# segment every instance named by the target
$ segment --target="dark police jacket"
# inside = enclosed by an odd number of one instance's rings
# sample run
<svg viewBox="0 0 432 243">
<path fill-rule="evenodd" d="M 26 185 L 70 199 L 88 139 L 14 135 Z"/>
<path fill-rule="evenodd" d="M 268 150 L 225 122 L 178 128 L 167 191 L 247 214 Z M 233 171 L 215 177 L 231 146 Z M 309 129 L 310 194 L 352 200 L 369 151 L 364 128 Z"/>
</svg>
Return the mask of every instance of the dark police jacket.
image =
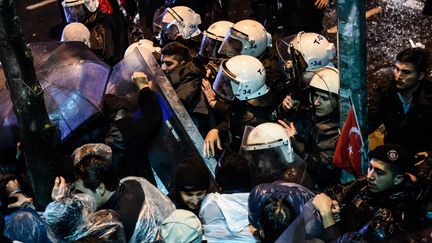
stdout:
<svg viewBox="0 0 432 243">
<path fill-rule="evenodd" d="M 351 241 L 355 238 L 366 240 L 367 242 L 386 241 L 405 235 L 410 229 L 417 229 L 420 224 L 419 209 L 416 200 L 419 191 L 417 185 L 411 181 L 410 177 L 406 176 L 403 182 L 395 187 L 386 191 L 378 193 L 373 193 L 368 190 L 366 178 L 358 179 L 351 183 L 330 188 L 325 193 L 333 199 L 337 200 L 341 208 L 340 218 L 340 222 L 326 229 L 324 235 L 327 241 L 340 241 L 341 237 L 346 239 L 346 235 L 341 235 L 340 232 L 349 234 L 355 232 L 357 233 L 351 235 Z"/>
</svg>

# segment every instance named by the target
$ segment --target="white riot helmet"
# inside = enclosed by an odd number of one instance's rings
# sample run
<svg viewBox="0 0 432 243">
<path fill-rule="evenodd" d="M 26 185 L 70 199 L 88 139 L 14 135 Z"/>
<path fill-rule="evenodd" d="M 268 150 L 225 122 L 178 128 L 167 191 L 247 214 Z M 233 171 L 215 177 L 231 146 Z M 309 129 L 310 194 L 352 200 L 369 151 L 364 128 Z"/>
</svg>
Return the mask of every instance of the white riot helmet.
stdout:
<svg viewBox="0 0 432 243">
<path fill-rule="evenodd" d="M 196 36 L 200 34 L 201 32 L 198 27 L 199 24 L 201 24 L 201 20 L 200 15 L 194 12 L 191 8 L 184 6 L 178 6 L 171 8 L 167 8 L 165 13 L 162 19 L 162 25 L 161 39 L 165 41 L 168 40 L 175 40 L 176 36 L 180 34 L 183 39 L 188 39 Z"/>
<path fill-rule="evenodd" d="M 266 152 L 272 151 L 273 155 L 278 157 L 280 162 L 285 163 L 292 163 L 294 160 L 294 153 L 289 136 L 285 130 L 282 126 L 276 123 L 268 122 L 259 125 L 255 127 L 246 127 L 244 132 L 241 149 L 241 153 L 244 155 L 252 155 L 244 157 L 249 157 L 249 160 L 254 160 L 254 157 L 260 153 L 258 152 L 268 151 Z M 270 163 L 275 161 L 267 161 Z"/>
<path fill-rule="evenodd" d="M 199 52 L 199 55 L 203 57 L 212 58 L 217 58 L 218 56 L 218 51 L 223 41 L 225 36 L 229 29 L 230 28 L 234 25 L 232 22 L 228 21 L 218 21 L 209 26 L 211 27 L 209 27 L 206 31 L 204 31 Z"/>
<path fill-rule="evenodd" d="M 265 69 L 261 62 L 257 58 L 246 55 L 238 55 L 222 62 L 214 83 L 213 88 L 217 94 L 228 100 L 233 100 L 236 98 L 240 100 L 250 100 L 261 96 L 267 93 L 269 89 L 265 83 Z"/>
<path fill-rule="evenodd" d="M 97 0 L 64 0 L 62 3 L 66 19 L 68 23 L 84 21 L 89 15 L 97 10 L 99 6 L 99 1 Z"/>
<path fill-rule="evenodd" d="M 139 49 L 143 48 L 147 50 L 152 53 L 155 52 L 156 52 L 160 53 L 161 49 L 160 47 L 154 47 L 152 41 L 147 39 L 142 39 L 138 41 L 131 44 L 126 50 L 124 54 L 124 57 L 128 56 L 135 48 L 139 48 Z"/>
<path fill-rule="evenodd" d="M 320 90 L 325 92 L 329 92 L 334 94 L 339 95 L 340 84 L 339 77 L 339 73 L 337 69 L 332 67 L 322 67 L 320 68 L 307 73 L 304 75 L 305 79 L 311 78 L 306 82 L 309 82 L 309 86 Z"/>
<path fill-rule="evenodd" d="M 315 33 L 306 33 L 302 31 L 296 35 L 296 37 L 289 43 L 293 44 L 294 48 L 300 52 L 308 66 L 306 70 L 308 71 L 316 69 L 325 66 L 333 66 L 333 63 L 331 62 L 335 55 L 335 49 L 334 44 L 329 42 L 325 37 L 319 34 Z"/>
<path fill-rule="evenodd" d="M 228 57 L 232 57 L 240 54 L 243 55 L 250 55 L 256 57 L 260 56 L 264 52 L 266 48 L 272 46 L 272 38 L 270 34 L 266 31 L 263 25 L 256 21 L 247 19 L 248 20 L 243 20 L 236 23 L 229 30 L 225 36 L 223 43 L 219 50 L 219 53 L 227 55 Z"/>
</svg>

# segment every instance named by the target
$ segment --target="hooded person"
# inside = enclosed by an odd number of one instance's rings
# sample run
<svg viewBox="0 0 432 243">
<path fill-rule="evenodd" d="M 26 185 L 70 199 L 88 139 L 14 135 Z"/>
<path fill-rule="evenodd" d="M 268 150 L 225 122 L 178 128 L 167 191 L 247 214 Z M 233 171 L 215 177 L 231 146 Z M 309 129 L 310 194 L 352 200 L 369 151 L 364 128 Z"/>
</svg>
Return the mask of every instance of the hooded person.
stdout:
<svg viewBox="0 0 432 243">
<path fill-rule="evenodd" d="M 161 229 L 161 233 L 163 240 L 167 243 L 202 243 L 202 238 L 203 232 L 201 223 L 197 216 L 191 212 L 187 210 L 177 209 L 166 219 L 162 223 Z"/>
<path fill-rule="evenodd" d="M 80 193 L 73 196 L 66 196 L 55 200 L 48 204 L 43 214 L 51 237 L 55 241 L 60 241 L 74 240 L 73 236 L 76 230 L 80 224 L 84 223 L 86 219 L 90 214 L 96 210 L 96 203 L 93 197 L 84 193 Z"/>
<path fill-rule="evenodd" d="M 177 209 L 183 209 L 191 211 L 197 215 L 199 211 L 202 201 L 207 194 L 209 190 L 210 180 L 210 174 L 205 166 L 201 160 L 193 158 L 192 159 L 188 159 L 179 164 L 174 181 L 174 187 L 168 195 L 175 204 Z"/>
<path fill-rule="evenodd" d="M 75 190 L 83 192 L 94 197 L 98 209 L 111 209 L 118 213 L 125 230 L 126 238 L 129 242 L 152 242 L 158 238 L 160 223 L 170 215 L 175 209 L 174 205 L 167 197 L 148 181 L 140 177 L 125 177 L 119 181 L 116 173 L 113 169 L 110 162 L 101 156 L 91 155 L 86 155 L 75 167 L 75 172 L 78 179 L 74 182 Z"/>
<path fill-rule="evenodd" d="M 46 229 L 46 225 L 42 219 L 37 213 L 36 211 L 30 208 L 23 208 L 13 213 L 5 218 L 5 226 L 4 235 L 15 242 L 42 243 L 50 243 Z"/>
<path fill-rule="evenodd" d="M 74 165 L 75 165 L 84 157 L 91 154 L 101 156 L 105 158 L 109 161 L 112 161 L 112 152 L 111 148 L 107 145 L 100 143 L 90 143 L 81 146 L 75 149 L 71 156 L 72 156 Z"/>
<path fill-rule="evenodd" d="M 300 225 L 292 225 L 296 228 L 295 235 L 291 235 L 293 240 L 289 241 L 278 241 L 287 243 L 304 242 L 310 239 L 315 239 L 321 237 L 323 230 L 322 224 L 319 213 L 315 212 L 310 200 L 314 198 L 315 194 L 306 188 L 298 184 L 281 181 L 277 181 L 272 183 L 267 183 L 261 184 L 253 188 L 249 196 L 249 220 L 252 226 L 259 231 L 261 237 L 265 239 L 271 238 L 278 239 L 279 235 L 287 235 L 284 231 L 293 232 L 289 226 L 300 219 L 302 221 Z M 286 215 L 282 215 L 283 220 L 276 220 L 280 212 L 272 210 L 278 207 L 271 206 L 275 201 L 278 204 L 283 204 L 287 212 L 289 211 L 291 216 Z M 290 225 L 281 231 L 277 224 Z M 269 220 L 269 217 L 273 217 L 274 220 Z M 289 218 L 288 222 L 285 221 Z"/>
<path fill-rule="evenodd" d="M 249 229 L 248 212 L 248 199 L 251 186 L 250 171 L 248 163 L 246 159 L 239 155 L 228 151 L 224 151 L 216 167 L 216 181 L 221 189 L 221 193 L 212 193 L 208 194 L 202 203 L 199 215 L 203 225 L 205 237 L 208 243 L 217 242 L 257 242 L 257 240 L 252 234 Z"/>
</svg>

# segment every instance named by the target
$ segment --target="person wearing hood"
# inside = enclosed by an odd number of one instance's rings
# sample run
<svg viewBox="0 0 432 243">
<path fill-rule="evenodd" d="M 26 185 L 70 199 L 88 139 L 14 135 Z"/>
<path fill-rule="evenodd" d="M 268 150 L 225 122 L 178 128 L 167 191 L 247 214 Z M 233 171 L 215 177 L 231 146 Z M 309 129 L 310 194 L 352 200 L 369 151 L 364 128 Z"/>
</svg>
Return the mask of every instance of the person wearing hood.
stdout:
<svg viewBox="0 0 432 243">
<path fill-rule="evenodd" d="M 103 157 L 96 155 L 90 154 L 83 157 L 75 166 L 76 179 L 74 183 L 74 192 L 81 192 L 93 196 L 95 200 L 97 209 L 108 209 L 113 210 L 118 213 L 120 222 L 123 224 L 127 242 L 151 242 L 157 239 L 159 232 L 160 223 L 168 217 L 175 209 L 173 203 L 155 187 L 148 181 L 141 177 L 126 177 L 121 180 L 119 180 L 110 161 Z"/>
<path fill-rule="evenodd" d="M 191 212 L 187 210 L 177 209 L 166 219 L 162 223 L 161 230 L 161 234 L 164 242 L 169 243 L 202 243 L 202 238 L 203 232 L 201 223 L 197 216 Z"/>
<path fill-rule="evenodd" d="M 168 196 L 173 202 L 176 206 L 177 209 L 181 209 L 188 210 L 192 212 L 196 215 L 198 215 L 202 202 L 209 190 L 210 180 L 210 174 L 205 166 L 199 159 L 191 158 L 192 159 L 187 159 L 178 165 L 173 187 L 168 195 Z"/>
<path fill-rule="evenodd" d="M 260 238 L 264 242 L 290 243 L 303 242 L 310 240 L 321 239 L 323 228 L 320 216 L 315 210 L 311 202 L 315 195 L 312 191 L 298 184 L 282 181 L 275 181 L 277 182 L 260 184 L 253 188 L 249 196 L 248 202 L 249 206 L 249 220 L 251 224 L 255 229 Z"/>
</svg>

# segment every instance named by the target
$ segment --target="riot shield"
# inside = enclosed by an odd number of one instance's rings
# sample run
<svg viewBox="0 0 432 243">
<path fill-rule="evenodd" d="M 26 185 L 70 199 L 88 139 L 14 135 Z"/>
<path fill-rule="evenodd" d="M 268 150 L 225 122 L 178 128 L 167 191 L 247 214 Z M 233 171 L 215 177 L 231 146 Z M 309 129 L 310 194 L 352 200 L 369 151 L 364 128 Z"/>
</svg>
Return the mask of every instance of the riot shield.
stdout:
<svg viewBox="0 0 432 243">
<path fill-rule="evenodd" d="M 213 183 L 215 174 L 216 160 L 213 158 L 207 159 L 203 152 L 204 141 L 189 115 L 176 94 L 173 88 L 154 57 L 152 53 L 142 48 L 135 48 L 132 52 L 114 67 L 108 84 L 107 93 L 112 93 L 118 95 L 127 97 L 134 100 L 133 96 L 137 93 L 130 78 L 135 70 L 144 72 L 153 83 L 153 89 L 158 92 L 158 98 L 163 111 L 163 119 L 164 123 L 157 137 L 149 151 L 149 158 L 153 168 L 161 180 L 169 190 L 172 186 L 178 164 L 184 160 L 190 158 L 199 158 L 206 166 L 210 172 Z"/>
</svg>

